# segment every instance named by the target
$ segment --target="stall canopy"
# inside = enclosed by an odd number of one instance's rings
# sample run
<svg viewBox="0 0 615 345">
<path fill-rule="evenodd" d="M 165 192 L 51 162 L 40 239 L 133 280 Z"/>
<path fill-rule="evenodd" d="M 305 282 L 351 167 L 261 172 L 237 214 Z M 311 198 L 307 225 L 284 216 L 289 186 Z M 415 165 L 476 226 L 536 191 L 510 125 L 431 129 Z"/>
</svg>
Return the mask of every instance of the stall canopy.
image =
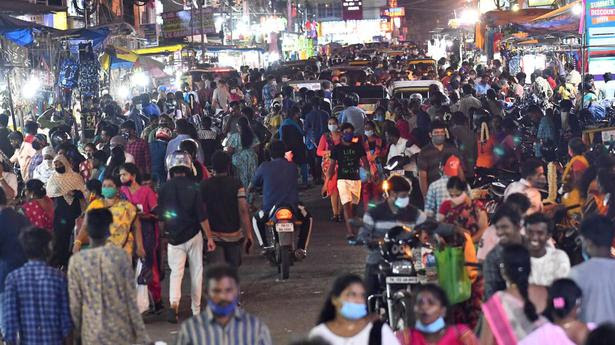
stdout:
<svg viewBox="0 0 615 345">
<path fill-rule="evenodd" d="M 534 8 L 528 9 L 522 9 L 518 11 L 490 11 L 483 14 L 483 18 L 485 23 L 489 26 L 498 26 L 510 24 L 525 24 L 529 23 L 534 19 L 547 13 L 550 12 L 550 9 Z"/>
<path fill-rule="evenodd" d="M 46 32 L 55 33 L 60 31 L 53 28 L 22 20 L 6 15 L 0 14 L 0 35 L 20 46 L 26 46 L 30 44 L 34 41 L 34 33 L 39 32 Z"/>
<path fill-rule="evenodd" d="M 187 46 L 188 45 L 181 44 L 178 44 L 174 45 L 169 45 L 153 47 L 147 48 L 137 49 L 133 51 L 135 53 L 139 55 L 161 55 L 174 53 L 174 52 L 182 50 L 183 48 Z"/>
<path fill-rule="evenodd" d="M 137 67 L 149 72 L 150 75 L 155 78 L 164 78 L 170 76 L 164 72 L 164 64 L 146 56 L 141 56 L 127 49 L 119 47 L 110 46 L 105 49 L 105 53 L 100 57 L 101 65 L 105 70 L 122 68 L 129 69 L 133 67 Z"/>
<path fill-rule="evenodd" d="M 522 24 L 519 27 L 523 30 L 531 32 L 543 32 L 556 33 L 556 32 L 563 33 L 578 32 L 580 17 L 573 13 L 573 9 L 577 6 L 583 6 L 580 0 L 571 3 L 533 19 L 530 23 Z"/>
<path fill-rule="evenodd" d="M 94 48 L 100 47 L 104 41 L 110 34 L 110 29 L 106 27 L 100 27 L 98 28 L 85 28 L 62 31 L 58 34 L 59 37 L 66 38 L 72 42 L 70 43 L 76 43 L 82 41 L 91 41 Z"/>
</svg>

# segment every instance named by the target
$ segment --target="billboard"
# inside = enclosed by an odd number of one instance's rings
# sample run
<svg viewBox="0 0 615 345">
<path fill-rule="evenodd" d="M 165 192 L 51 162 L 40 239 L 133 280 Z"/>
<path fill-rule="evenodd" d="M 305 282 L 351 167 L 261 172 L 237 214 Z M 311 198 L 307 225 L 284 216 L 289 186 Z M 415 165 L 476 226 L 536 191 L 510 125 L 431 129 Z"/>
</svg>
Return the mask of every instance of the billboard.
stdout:
<svg viewBox="0 0 615 345">
<path fill-rule="evenodd" d="M 344 0 L 342 4 L 342 16 L 343 20 L 363 20 L 363 15 L 362 0 Z"/>
<path fill-rule="evenodd" d="M 586 9 L 584 21 L 585 25 L 589 57 L 588 62 L 588 73 L 596 75 L 601 75 L 606 72 L 611 72 L 615 63 L 615 0 L 586 0 Z"/>
<path fill-rule="evenodd" d="M 186 10 L 171 12 L 165 12 L 161 14 L 163 21 L 161 28 L 161 36 L 164 38 L 179 38 L 201 34 L 201 28 L 203 28 L 203 34 L 216 33 L 213 15 L 214 8 L 202 8 L 202 14 L 200 9 L 194 9 L 194 19 L 191 18 L 191 11 Z"/>
</svg>

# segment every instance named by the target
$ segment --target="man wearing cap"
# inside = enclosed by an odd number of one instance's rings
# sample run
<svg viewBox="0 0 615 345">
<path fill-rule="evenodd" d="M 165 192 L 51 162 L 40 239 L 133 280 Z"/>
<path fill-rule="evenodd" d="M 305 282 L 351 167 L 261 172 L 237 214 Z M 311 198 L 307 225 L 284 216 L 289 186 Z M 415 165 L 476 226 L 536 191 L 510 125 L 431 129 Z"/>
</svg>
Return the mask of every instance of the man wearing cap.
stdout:
<svg viewBox="0 0 615 345">
<path fill-rule="evenodd" d="M 451 198 L 450 197 L 447 187 L 447 183 L 450 177 L 457 176 L 464 178 L 463 170 L 459 156 L 453 154 L 445 155 L 441 163 L 443 173 L 440 178 L 429 185 L 426 196 L 424 210 L 427 216 L 431 218 L 436 215 L 441 205 L 445 200 Z"/>
</svg>

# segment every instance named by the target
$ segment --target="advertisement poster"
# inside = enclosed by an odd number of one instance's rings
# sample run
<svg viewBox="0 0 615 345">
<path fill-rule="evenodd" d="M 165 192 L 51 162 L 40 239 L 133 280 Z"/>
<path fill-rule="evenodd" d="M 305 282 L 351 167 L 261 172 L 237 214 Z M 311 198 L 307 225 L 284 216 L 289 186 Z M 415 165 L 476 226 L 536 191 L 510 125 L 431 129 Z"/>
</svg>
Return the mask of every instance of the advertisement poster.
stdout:
<svg viewBox="0 0 615 345">
<path fill-rule="evenodd" d="M 163 21 L 161 28 L 161 34 L 163 38 L 180 38 L 195 35 L 201 35 L 201 28 L 203 28 L 203 34 L 211 34 L 216 32 L 213 16 L 213 8 L 202 8 L 202 14 L 200 9 L 196 9 L 193 11 L 195 19 L 191 19 L 191 11 L 187 10 L 172 12 L 166 12 L 161 14 Z"/>
<path fill-rule="evenodd" d="M 589 57 L 588 68 L 588 73 L 600 76 L 606 72 L 612 72 L 612 66 L 615 66 L 615 0 L 586 0 L 585 26 Z"/>
</svg>

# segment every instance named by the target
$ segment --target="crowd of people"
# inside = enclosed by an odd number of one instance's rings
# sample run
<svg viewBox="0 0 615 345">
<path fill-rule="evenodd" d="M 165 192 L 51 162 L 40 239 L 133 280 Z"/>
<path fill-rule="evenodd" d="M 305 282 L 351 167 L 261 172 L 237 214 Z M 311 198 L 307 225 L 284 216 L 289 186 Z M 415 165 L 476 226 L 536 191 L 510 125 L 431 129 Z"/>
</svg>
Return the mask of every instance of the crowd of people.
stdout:
<svg viewBox="0 0 615 345">
<path fill-rule="evenodd" d="M 351 274 L 337 278 L 306 344 L 464 344 L 601 344 L 615 337 L 615 276 L 611 250 L 615 232 L 615 159 L 604 146 L 581 141 L 581 115 L 596 99 L 613 97 L 611 83 L 600 93 L 589 76 L 583 81 L 573 65 L 561 70 L 556 63 L 533 73 L 527 85 L 525 73 L 511 74 L 497 60 L 487 66 L 466 62 L 417 73 L 403 73 L 400 62 L 374 59 L 374 69 L 388 72 L 356 81 L 356 85 L 388 85 L 391 81 L 423 78 L 440 80 L 444 88 L 432 85 L 426 98 L 417 93 L 406 99 L 383 100 L 370 115 L 363 110 L 357 94 L 348 94 L 336 105 L 331 90 L 348 82 L 340 77 L 322 83 L 320 91 L 296 90 L 285 84 L 288 78 L 253 71 L 242 80 L 200 80 L 174 93 L 152 92 L 134 98 L 125 111 L 107 94 L 100 100 L 103 113 L 92 139 L 77 143 L 73 129 L 59 125 L 43 131 L 36 119 L 29 119 L 21 130 L 8 129 L 8 115 L 0 113 L 0 330 L 8 344 L 120 344 L 149 343 L 142 316 L 167 311 L 169 322 L 178 323 L 183 275 L 189 264 L 192 318 L 181 325 L 176 344 L 255 344 L 272 344 L 267 325 L 240 307 L 238 266 L 256 242 L 267 245 L 261 227 L 250 218 L 260 209 L 266 215 L 275 205 L 292 204 L 304 221 L 312 217 L 299 202 L 299 190 L 317 186 L 331 205 L 330 222 L 344 223 L 348 245 L 369 245 L 364 278 Z M 428 283 L 413 291 L 415 326 L 395 332 L 368 311 L 367 296 L 380 292 L 379 264 L 383 258 L 374 245 L 394 226 L 402 225 L 414 229 L 429 222 L 448 227 L 450 236 L 428 231 L 424 242 L 462 248 L 472 291 L 469 299 L 449 304 L 448 290 Z M 509 184 L 495 209 L 486 208 L 486 191 L 473 189 L 481 176 L 495 171 L 516 174 L 518 180 Z M 524 99 L 533 94 L 552 106 L 532 104 L 521 111 L 533 145 L 529 151 L 523 145 L 517 117 L 507 114 L 507 104 Z M 583 244 L 577 255 L 565 249 L 555 230 L 564 226 L 579 234 Z M 297 244 L 299 256 L 306 256 L 311 222 L 305 221 Z M 399 156 L 408 158 L 400 174 L 391 174 L 384 167 Z M 563 196 L 543 196 L 540 189 L 547 188 L 547 176 Z M 569 153 L 562 170 L 549 164 L 565 155 L 553 156 L 552 151 Z M 161 284 L 170 267 L 168 303 L 164 301 Z M 315 78 L 311 68 L 292 77 Z M 357 217 L 363 217 L 361 228 L 356 227 Z M 204 285 L 206 306 L 201 306 Z"/>
</svg>

